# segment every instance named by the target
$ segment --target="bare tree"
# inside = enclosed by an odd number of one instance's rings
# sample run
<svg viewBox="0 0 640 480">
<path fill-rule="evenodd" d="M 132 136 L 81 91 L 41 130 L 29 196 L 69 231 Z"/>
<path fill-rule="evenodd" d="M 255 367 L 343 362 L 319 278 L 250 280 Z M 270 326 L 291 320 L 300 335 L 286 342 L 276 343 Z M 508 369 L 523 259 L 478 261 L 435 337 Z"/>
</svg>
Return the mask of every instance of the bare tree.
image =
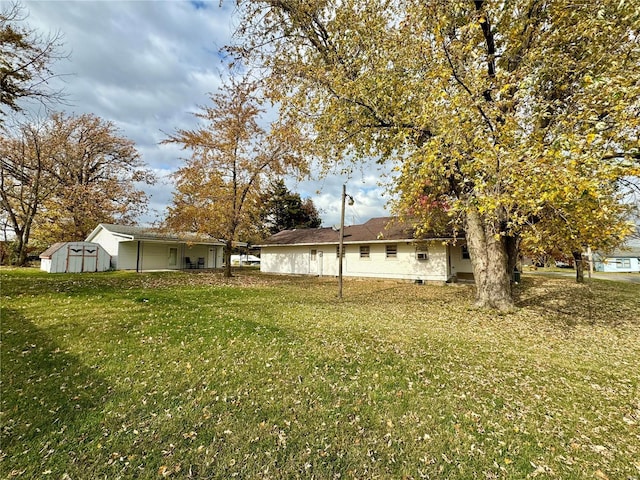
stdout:
<svg viewBox="0 0 640 480">
<path fill-rule="evenodd" d="M 7 114 L 7 110 L 17 112 L 23 110 L 18 101 L 25 99 L 35 100 L 46 106 L 61 100 L 63 96 L 62 90 L 52 89 L 49 81 L 57 76 L 51 67 L 55 60 L 66 59 L 68 55 L 62 49 L 62 35 L 58 33 L 43 34 L 29 27 L 25 22 L 27 16 L 21 3 L 14 2 L 0 10 L 0 123 L 3 123 L 3 116 Z"/>
</svg>

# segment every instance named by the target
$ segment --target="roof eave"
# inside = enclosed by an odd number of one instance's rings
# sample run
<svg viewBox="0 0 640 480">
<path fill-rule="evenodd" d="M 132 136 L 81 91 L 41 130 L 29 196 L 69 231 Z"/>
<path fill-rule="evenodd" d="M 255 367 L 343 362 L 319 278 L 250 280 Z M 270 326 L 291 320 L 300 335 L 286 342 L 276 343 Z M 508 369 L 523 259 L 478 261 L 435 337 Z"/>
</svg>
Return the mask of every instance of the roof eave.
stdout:
<svg viewBox="0 0 640 480">
<path fill-rule="evenodd" d="M 360 240 L 343 241 L 343 245 L 366 244 L 378 244 L 401 243 L 416 243 L 428 241 L 446 241 L 462 239 L 464 238 L 451 236 L 449 237 L 434 237 L 415 239 L 417 238 L 395 239 Z M 283 243 L 263 244 L 255 245 L 255 247 L 262 248 L 264 247 L 307 246 L 338 245 L 340 241 L 325 242 L 312 242 L 290 243 Z"/>
</svg>

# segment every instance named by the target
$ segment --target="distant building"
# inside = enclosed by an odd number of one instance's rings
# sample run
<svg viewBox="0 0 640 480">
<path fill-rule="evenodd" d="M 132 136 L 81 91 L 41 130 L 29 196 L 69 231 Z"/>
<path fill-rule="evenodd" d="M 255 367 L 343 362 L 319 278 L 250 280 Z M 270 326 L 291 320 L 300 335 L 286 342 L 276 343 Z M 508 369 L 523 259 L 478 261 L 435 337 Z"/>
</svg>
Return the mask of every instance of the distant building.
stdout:
<svg viewBox="0 0 640 480">
<path fill-rule="evenodd" d="M 640 246 L 630 246 L 625 248 L 617 249 L 609 253 L 598 252 L 593 255 L 595 271 L 606 272 L 636 272 L 640 273 Z"/>
</svg>

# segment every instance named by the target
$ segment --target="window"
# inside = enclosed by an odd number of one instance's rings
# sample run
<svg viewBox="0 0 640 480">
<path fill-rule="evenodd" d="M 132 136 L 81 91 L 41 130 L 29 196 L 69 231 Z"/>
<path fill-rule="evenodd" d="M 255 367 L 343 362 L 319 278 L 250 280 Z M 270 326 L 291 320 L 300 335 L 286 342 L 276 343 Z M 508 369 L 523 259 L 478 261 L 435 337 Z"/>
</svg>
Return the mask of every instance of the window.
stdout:
<svg viewBox="0 0 640 480">
<path fill-rule="evenodd" d="M 470 259 L 470 257 L 467 245 L 463 245 L 461 246 L 462 252 L 462 259 Z"/>
<path fill-rule="evenodd" d="M 177 266 L 177 257 L 178 249 L 173 247 L 169 247 L 169 252 L 168 265 L 171 266 Z"/>
<path fill-rule="evenodd" d="M 312 249 L 310 252 L 311 261 L 316 261 L 317 257 L 317 251 L 316 249 Z"/>
<path fill-rule="evenodd" d="M 627 268 L 625 269 L 630 269 L 631 267 L 631 260 L 629 259 L 617 259 L 616 262 L 616 268 L 620 269 Z"/>
<path fill-rule="evenodd" d="M 386 245 L 386 258 L 397 258 L 397 245 Z"/>
<path fill-rule="evenodd" d="M 429 259 L 429 255 L 428 248 L 426 245 L 420 245 L 416 247 L 416 259 L 418 260 L 425 261 Z"/>
<path fill-rule="evenodd" d="M 339 258 L 340 251 L 340 247 L 339 244 L 336 248 L 336 258 Z M 343 245 L 342 257 L 344 258 L 345 256 L 346 248 L 347 247 Z"/>
<path fill-rule="evenodd" d="M 370 258 L 370 247 L 368 246 L 360 246 L 360 258 Z"/>
</svg>

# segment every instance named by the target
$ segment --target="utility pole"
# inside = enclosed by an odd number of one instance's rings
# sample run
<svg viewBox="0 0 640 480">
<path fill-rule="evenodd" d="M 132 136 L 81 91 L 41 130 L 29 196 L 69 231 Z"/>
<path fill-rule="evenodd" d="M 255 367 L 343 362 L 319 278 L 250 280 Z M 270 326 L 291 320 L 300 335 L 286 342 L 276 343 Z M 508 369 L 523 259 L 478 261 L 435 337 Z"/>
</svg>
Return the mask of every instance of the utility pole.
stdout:
<svg viewBox="0 0 640 480">
<path fill-rule="evenodd" d="M 338 255 L 339 259 L 338 272 L 338 299 L 343 299 L 343 254 L 344 228 L 345 207 L 346 193 L 346 184 L 343 184 L 343 187 L 341 201 L 341 219 L 339 233 L 339 244 Z"/>
<path fill-rule="evenodd" d="M 341 217 L 339 235 L 339 242 L 338 255 L 339 259 L 338 272 L 338 299 L 343 299 L 343 266 L 344 244 L 344 234 L 345 212 L 345 206 L 346 198 L 349 197 L 349 205 L 354 205 L 354 199 L 346 193 L 346 184 L 343 184 L 341 203 Z"/>
</svg>

